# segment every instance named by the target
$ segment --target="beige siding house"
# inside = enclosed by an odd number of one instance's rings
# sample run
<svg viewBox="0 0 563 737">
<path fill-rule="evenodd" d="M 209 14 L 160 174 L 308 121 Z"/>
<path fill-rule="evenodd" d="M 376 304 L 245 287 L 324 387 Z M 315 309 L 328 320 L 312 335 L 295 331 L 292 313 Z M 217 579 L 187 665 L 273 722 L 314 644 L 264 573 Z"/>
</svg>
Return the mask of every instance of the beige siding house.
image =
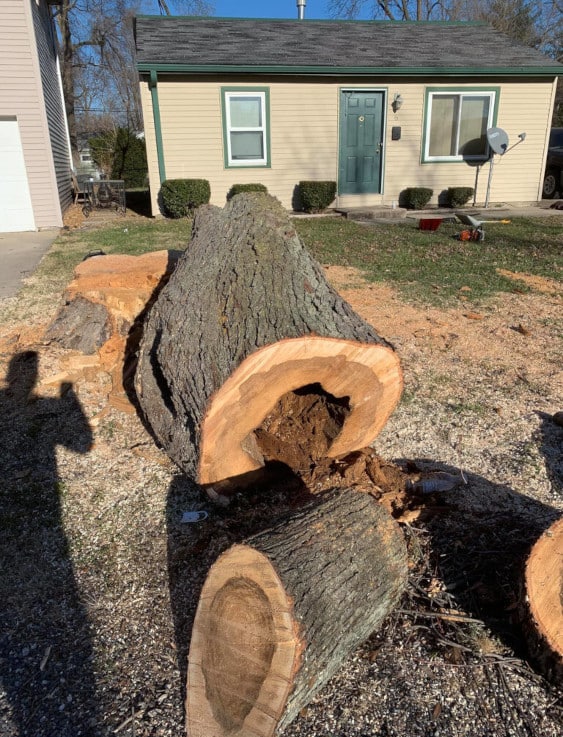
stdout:
<svg viewBox="0 0 563 737">
<path fill-rule="evenodd" d="M 158 194 L 162 180 L 180 178 L 207 178 L 211 184 L 211 202 L 222 206 L 232 184 L 260 182 L 289 209 L 297 204 L 299 180 L 332 180 L 337 182 L 336 206 L 394 206 L 406 187 L 421 186 L 432 188 L 434 203 L 449 186 L 475 187 L 477 203 L 485 201 L 491 153 L 485 132 L 496 126 L 507 132 L 512 146 L 526 132 L 524 144 L 495 158 L 488 202 L 529 203 L 541 199 L 543 174 L 557 79 L 563 66 L 479 23 L 420 23 L 266 20 L 139 16 L 136 22 L 137 58 L 144 116 L 153 214 L 159 213 Z"/>
<path fill-rule="evenodd" d="M 0 7 L 0 232 L 14 232 L 61 226 L 63 213 L 72 200 L 70 173 L 70 151 L 54 31 L 50 5 L 58 4 L 56 0 L 2 0 Z"/>
</svg>

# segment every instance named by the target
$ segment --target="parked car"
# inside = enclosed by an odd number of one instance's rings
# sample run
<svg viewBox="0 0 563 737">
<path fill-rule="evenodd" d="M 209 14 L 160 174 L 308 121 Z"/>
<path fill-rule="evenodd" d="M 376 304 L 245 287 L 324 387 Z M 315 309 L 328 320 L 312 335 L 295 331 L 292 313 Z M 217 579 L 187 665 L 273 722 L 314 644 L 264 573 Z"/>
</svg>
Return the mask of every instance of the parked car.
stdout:
<svg viewBox="0 0 563 737">
<path fill-rule="evenodd" d="M 563 177 L 563 128 L 552 128 L 550 135 L 549 143 L 543 187 L 543 198 L 552 198 L 563 194 L 562 175 Z"/>
</svg>

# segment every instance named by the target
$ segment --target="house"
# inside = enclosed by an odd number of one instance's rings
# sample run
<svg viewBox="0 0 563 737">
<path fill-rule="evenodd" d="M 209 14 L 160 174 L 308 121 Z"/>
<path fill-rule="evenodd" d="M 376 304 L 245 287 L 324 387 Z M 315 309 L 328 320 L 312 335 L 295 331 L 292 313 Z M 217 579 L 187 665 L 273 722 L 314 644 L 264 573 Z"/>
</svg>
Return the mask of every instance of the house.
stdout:
<svg viewBox="0 0 563 737">
<path fill-rule="evenodd" d="M 504 156 L 496 157 L 489 202 L 537 202 L 540 197 L 557 77 L 563 66 L 481 23 L 284 20 L 138 16 L 136 20 L 136 49 L 146 136 L 153 214 L 158 213 L 158 192 L 162 180 L 177 178 L 206 178 L 210 181 L 213 203 L 223 206 L 228 189 L 235 183 L 260 182 L 288 208 L 294 203 L 295 189 L 300 180 L 334 180 L 338 183 L 336 205 L 343 207 L 393 205 L 407 186 L 432 187 L 435 203 L 441 191 L 454 186 L 477 187 L 477 201 L 484 201 L 487 190 L 489 149 L 485 131 L 492 127 L 503 127 L 513 143 L 525 131 L 525 142 Z"/>
<path fill-rule="evenodd" d="M 53 24 L 49 5 L 58 4 L 59 0 L 2 0 L 0 11 L 0 232 L 14 232 L 61 226 L 63 213 L 72 201 L 72 194 L 70 174 L 71 156 Z"/>
</svg>

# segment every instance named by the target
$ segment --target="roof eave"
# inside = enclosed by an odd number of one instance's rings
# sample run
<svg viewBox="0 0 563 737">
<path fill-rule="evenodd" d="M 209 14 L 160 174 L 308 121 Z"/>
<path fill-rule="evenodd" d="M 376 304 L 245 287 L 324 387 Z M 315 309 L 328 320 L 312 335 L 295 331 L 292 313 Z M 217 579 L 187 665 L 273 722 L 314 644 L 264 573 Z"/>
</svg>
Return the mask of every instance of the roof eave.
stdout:
<svg viewBox="0 0 563 737">
<path fill-rule="evenodd" d="M 153 72 L 171 74 L 258 74 L 332 76 L 393 76 L 472 77 L 476 76 L 495 77 L 504 76 L 527 77 L 554 77 L 562 75 L 563 66 L 532 67 L 528 66 L 506 67 L 424 67 L 361 67 L 274 65 L 204 65 L 165 63 L 137 62 L 137 68 L 140 74 Z"/>
</svg>

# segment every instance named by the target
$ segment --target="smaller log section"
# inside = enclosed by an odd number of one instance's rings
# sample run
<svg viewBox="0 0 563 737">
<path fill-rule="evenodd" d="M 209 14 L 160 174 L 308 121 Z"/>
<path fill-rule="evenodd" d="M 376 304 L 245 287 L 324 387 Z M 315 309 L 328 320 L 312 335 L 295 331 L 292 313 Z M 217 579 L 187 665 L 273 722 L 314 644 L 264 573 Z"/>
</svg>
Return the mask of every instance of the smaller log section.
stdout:
<svg viewBox="0 0 563 737">
<path fill-rule="evenodd" d="M 398 402 L 402 389 L 402 377 L 398 359 L 390 346 L 328 284 L 321 269 L 305 249 L 281 204 L 266 194 L 252 193 L 237 195 L 222 210 L 208 205 L 197 210 L 191 242 L 166 287 L 162 290 L 146 321 L 135 381 L 135 386 L 140 406 L 158 441 L 181 469 L 201 485 L 213 485 L 230 478 L 242 486 L 273 459 L 286 463 L 291 455 L 287 442 L 282 452 L 272 436 L 282 417 L 293 418 L 291 431 L 293 447 L 308 446 L 310 458 L 338 457 L 369 445 L 382 428 Z"/>
<path fill-rule="evenodd" d="M 545 676 L 558 684 L 563 684 L 563 517 L 549 527 L 535 544 L 527 561 L 525 571 L 525 605 L 523 615 L 524 628 L 527 636 L 531 657 Z"/>
<path fill-rule="evenodd" d="M 372 496 L 349 490 L 332 491 L 315 497 L 314 503 L 273 528 L 230 548 L 213 564 L 203 587 L 193 627 L 189 655 L 186 708 L 188 734 L 193 737 L 267 737 L 281 732 L 332 676 L 351 651 L 381 625 L 404 591 L 407 577 L 407 557 L 405 541 L 397 524 Z"/>
</svg>

